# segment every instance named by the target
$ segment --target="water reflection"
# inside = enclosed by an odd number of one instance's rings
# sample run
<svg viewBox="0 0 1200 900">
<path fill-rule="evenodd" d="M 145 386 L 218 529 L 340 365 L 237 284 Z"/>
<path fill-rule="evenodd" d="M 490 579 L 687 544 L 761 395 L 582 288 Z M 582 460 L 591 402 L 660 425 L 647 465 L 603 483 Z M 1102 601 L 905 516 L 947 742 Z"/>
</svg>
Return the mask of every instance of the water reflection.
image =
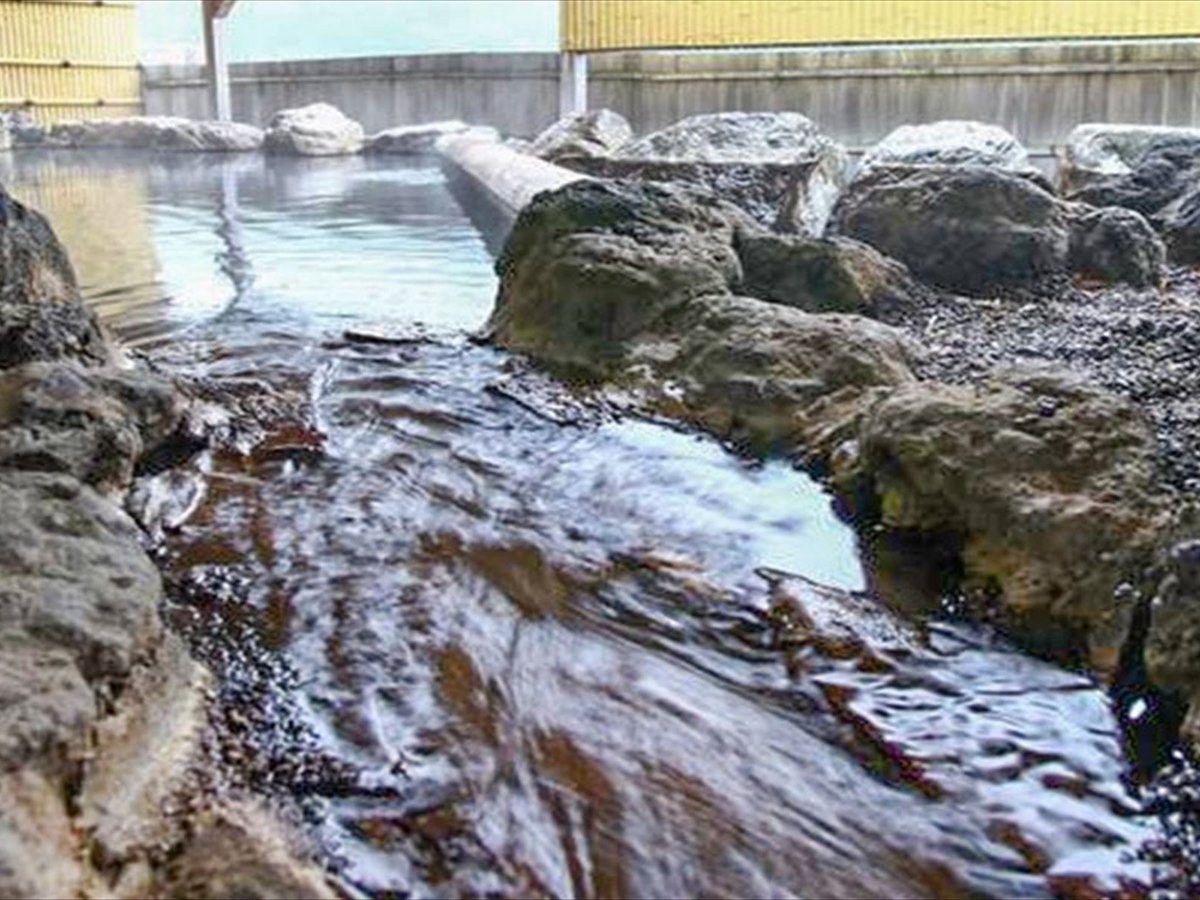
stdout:
<svg viewBox="0 0 1200 900">
<path fill-rule="evenodd" d="M 30 151 L 0 156 L 0 179 L 19 196 L 46 214 L 71 253 L 85 298 L 126 341 L 140 345 L 194 327 L 241 303 L 253 291 L 263 305 L 287 306 L 286 317 L 305 313 L 314 321 L 340 320 L 421 321 L 436 327 L 474 327 L 484 319 L 491 302 L 492 278 L 486 251 L 476 232 L 444 189 L 442 174 L 427 162 L 409 166 L 366 158 L 277 160 L 268 165 L 260 155 L 95 153 L 85 159 L 70 151 Z"/>
</svg>

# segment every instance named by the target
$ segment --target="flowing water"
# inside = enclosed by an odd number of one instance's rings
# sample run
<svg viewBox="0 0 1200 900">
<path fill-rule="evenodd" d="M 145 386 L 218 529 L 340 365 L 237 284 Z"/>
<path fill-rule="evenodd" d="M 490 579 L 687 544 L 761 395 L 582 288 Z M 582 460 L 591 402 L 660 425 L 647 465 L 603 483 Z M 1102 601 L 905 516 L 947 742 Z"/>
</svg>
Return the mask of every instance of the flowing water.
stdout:
<svg viewBox="0 0 1200 900">
<path fill-rule="evenodd" d="M 1105 693 L 1086 677 L 1015 652 L 979 629 L 936 619 L 902 619 L 875 601 L 856 537 L 818 486 L 783 460 L 748 463 L 706 438 L 588 404 L 509 356 L 468 339 L 490 310 L 496 284 L 485 245 L 431 162 L 89 155 L 65 152 L 0 156 L 0 182 L 49 215 L 75 261 L 87 299 L 124 338 L 179 373 L 288 400 L 297 417 L 268 428 L 253 450 L 214 454 L 205 498 L 190 520 L 166 540 L 162 563 L 173 590 L 168 615 L 221 674 L 225 728 L 238 734 L 220 756 L 251 788 L 296 804 L 344 891 L 371 895 L 640 896 L 1035 896 L 1136 890 L 1154 874 L 1133 852 L 1154 828 L 1127 789 L 1119 731 Z"/>
</svg>

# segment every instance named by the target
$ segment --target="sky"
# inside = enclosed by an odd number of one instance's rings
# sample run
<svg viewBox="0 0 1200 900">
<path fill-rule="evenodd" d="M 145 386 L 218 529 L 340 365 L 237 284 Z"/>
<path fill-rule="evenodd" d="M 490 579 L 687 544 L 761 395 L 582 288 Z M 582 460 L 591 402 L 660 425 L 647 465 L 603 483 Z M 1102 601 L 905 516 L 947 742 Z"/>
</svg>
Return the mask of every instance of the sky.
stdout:
<svg viewBox="0 0 1200 900">
<path fill-rule="evenodd" d="M 551 51 L 557 49 L 557 0 L 238 0 L 226 23 L 229 61 L 245 61 L 469 51 Z M 199 0 L 140 0 L 137 12 L 142 61 L 147 62 L 203 62 L 203 40 Z"/>
</svg>

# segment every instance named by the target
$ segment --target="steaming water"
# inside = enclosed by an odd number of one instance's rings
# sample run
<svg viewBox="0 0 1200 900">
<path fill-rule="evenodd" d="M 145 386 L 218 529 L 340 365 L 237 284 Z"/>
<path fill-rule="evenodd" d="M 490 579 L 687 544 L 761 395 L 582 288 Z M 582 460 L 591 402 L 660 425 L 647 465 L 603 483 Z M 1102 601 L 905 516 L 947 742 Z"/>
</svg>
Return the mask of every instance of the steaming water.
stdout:
<svg viewBox="0 0 1200 900">
<path fill-rule="evenodd" d="M 25 153 L 0 157 L 0 180 L 48 215 L 72 253 L 88 300 L 121 335 L 192 375 L 267 383 L 304 400 L 314 428 L 284 428 L 251 456 L 219 455 L 205 504 L 168 546 L 171 578 L 241 586 L 173 617 L 215 644 L 258 645 L 282 676 L 246 743 L 264 748 L 269 765 L 256 782 L 301 795 L 314 833 L 342 885 L 371 894 L 884 896 L 1049 895 L 1147 877 L 1129 855 L 1148 829 L 1126 792 L 1116 727 L 1105 696 L 1089 679 L 1028 658 L 964 626 L 901 621 L 859 591 L 867 584 L 852 532 L 835 517 L 821 489 L 782 460 L 749 465 L 707 439 L 638 420 L 570 414 L 559 391 L 505 355 L 465 339 L 487 316 L 496 286 L 484 244 L 432 165 L 350 159 L 301 161 Z M 302 782 L 288 773 L 303 753 L 344 766 L 350 777 Z M 345 329 L 413 330 L 419 322 L 426 338 L 396 345 L 343 341 Z M 820 625 L 822 639 L 805 642 L 779 622 L 799 602 Z M 288 716 L 305 738 L 269 733 Z"/>
</svg>

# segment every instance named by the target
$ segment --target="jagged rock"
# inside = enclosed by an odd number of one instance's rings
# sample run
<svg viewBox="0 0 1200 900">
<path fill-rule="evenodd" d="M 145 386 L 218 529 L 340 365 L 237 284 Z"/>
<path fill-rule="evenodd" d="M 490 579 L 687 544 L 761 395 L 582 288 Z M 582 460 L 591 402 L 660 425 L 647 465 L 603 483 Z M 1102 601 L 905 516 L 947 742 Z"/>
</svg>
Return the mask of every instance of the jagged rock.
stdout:
<svg viewBox="0 0 1200 900">
<path fill-rule="evenodd" d="M 735 245 L 744 272 L 740 290 L 747 295 L 813 312 L 835 312 L 858 313 L 876 317 L 890 310 L 913 302 L 922 292 L 922 287 L 912 279 L 904 265 L 884 256 L 868 245 L 846 238 L 815 239 L 800 236 L 741 232 L 738 236 Z"/>
<path fill-rule="evenodd" d="M 1136 287 L 1149 287 L 1159 282 L 1165 259 L 1165 248 L 1146 219 L 1131 210 L 1108 207 L 1104 208 L 1083 208 L 1074 218 L 1070 234 L 1069 267 L 1078 274 L 1107 283 L 1126 283 Z"/>
<path fill-rule="evenodd" d="M 1089 384 L 1077 375 L 1039 368 L 1014 368 L 973 389 L 926 382 L 905 384 L 881 399 L 862 419 L 854 452 L 842 460 L 834 477 L 846 490 L 855 478 L 867 481 L 885 526 L 951 536 L 962 542 L 961 557 L 969 584 L 994 592 L 1001 617 L 1029 644 L 1050 648 L 1088 638 L 1095 662 L 1106 667 L 1114 662 L 1133 609 L 1114 593 L 1123 578 L 1150 554 L 1170 506 L 1155 490 L 1153 433 L 1135 406 Z"/>
<path fill-rule="evenodd" d="M 1102 184 L 1112 178 L 1131 175 L 1144 165 L 1147 154 L 1163 151 L 1177 159 L 1182 155 L 1193 159 L 1200 151 L 1200 129 L 1165 126 L 1090 123 L 1077 126 L 1067 137 L 1059 167 L 1060 189 L 1068 197 L 1096 184 Z M 1124 203 L 1100 203 L 1099 205 L 1128 205 Z M 1146 213 L 1152 210 L 1144 208 L 1137 211 Z"/>
<path fill-rule="evenodd" d="M 77 303 L 29 303 L 0 301 L 0 370 L 34 361 L 70 359 L 87 366 L 103 366 L 113 361 L 113 351 L 94 313 Z"/>
<path fill-rule="evenodd" d="M 908 265 L 915 276 L 941 288 L 978 296 L 1009 286 L 1030 286 L 1047 277 L 1077 273 L 1145 286 L 1160 281 L 1163 251 L 1149 226 L 1125 215 L 1100 214 L 1083 204 L 1065 203 L 1029 179 L 997 169 L 977 166 L 877 166 L 855 179 L 837 203 L 830 225 L 832 232 L 861 240 Z"/>
<path fill-rule="evenodd" d="M 0 469 L 21 469 L 68 474 L 104 493 L 128 489 L 138 461 L 166 441 L 182 423 L 186 406 L 170 382 L 137 370 L 85 369 L 70 363 L 34 363 L 0 374 Z"/>
<path fill-rule="evenodd" d="M 609 158 L 567 160 L 572 167 L 594 175 L 692 183 L 707 187 L 751 213 L 761 223 L 781 230 L 820 236 L 837 195 L 846 184 L 850 158 L 842 146 L 820 132 L 812 121 L 797 113 L 722 113 L 692 117 L 625 145 Z"/>
<path fill-rule="evenodd" d="M 878 165 L 982 165 L 1028 175 L 1038 175 L 1038 170 L 1032 166 L 1025 148 L 1011 133 L 999 126 L 975 121 L 945 120 L 919 125 L 904 125 L 892 131 L 862 157 L 858 172 L 863 173 Z"/>
<path fill-rule="evenodd" d="M 471 126 L 459 120 L 443 121 L 394 127 L 377 133 L 367 138 L 362 152 L 371 153 L 398 154 L 419 154 L 432 152 L 438 139 L 449 134 L 459 134 L 468 130 Z"/>
<path fill-rule="evenodd" d="M 1200 130 L 1182 129 L 1135 129 L 1127 127 L 1114 135 L 1100 130 L 1093 141 L 1107 147 L 1100 139 L 1123 140 L 1117 146 L 1123 153 L 1099 154 L 1093 169 L 1068 168 L 1063 182 L 1070 185 L 1070 198 L 1100 206 L 1123 207 L 1145 215 L 1162 234 L 1170 258 L 1177 263 L 1192 264 L 1200 261 Z M 1094 130 L 1100 126 L 1082 126 Z"/>
<path fill-rule="evenodd" d="M 908 363 L 912 348 L 899 332 L 861 317 L 808 314 L 795 308 L 732 294 L 743 281 L 742 263 L 734 246 L 739 230 L 762 233 L 745 214 L 704 190 L 650 183 L 581 181 L 539 196 L 522 211 L 497 266 L 502 282 L 488 332 L 496 342 L 549 363 L 658 393 L 656 401 L 722 434 L 767 446 L 795 439 L 803 425 L 801 411 L 821 398 L 841 392 L 846 396 L 913 378 Z"/>
<path fill-rule="evenodd" d="M 0 303 L 79 302 L 79 293 L 75 274 L 65 251 L 45 218 L 38 212 L 17 201 L 0 186 Z"/>
<path fill-rule="evenodd" d="M 1191 539 L 1179 542 L 1166 553 L 1166 571 L 1152 603 L 1150 626 L 1144 650 L 1147 672 L 1155 685 L 1177 692 L 1193 701 L 1193 710 L 1200 709 L 1200 638 L 1200 540 Z M 1200 740 L 1200 731 L 1194 736 Z"/>
<path fill-rule="evenodd" d="M 94 693 L 103 696 L 129 676 L 138 658 L 145 656 L 161 641 L 162 629 L 157 613 L 161 587 L 157 570 L 141 548 L 137 528 L 116 506 L 68 476 L 32 472 L 0 472 L 0 548 L 0 642 L 11 650 L 22 648 L 20 653 L 4 653 L 4 691 L 11 700 L 2 707 L 6 727 L 0 730 L 0 768 L 8 769 L 80 736 L 80 725 L 98 716 Z"/>
<path fill-rule="evenodd" d="M 306 106 L 277 112 L 268 123 L 263 146 L 267 152 L 311 156 L 356 154 L 362 150 L 365 132 L 360 124 L 346 116 L 334 106 L 326 103 L 314 103 Z"/>
<path fill-rule="evenodd" d="M 59 123 L 51 126 L 45 141 L 52 146 L 78 148 L 117 148 L 201 152 L 253 151 L 262 147 L 263 130 L 247 124 L 221 121 L 198 121 L 174 116 L 138 116 L 108 119 L 99 119 Z"/>
<path fill-rule="evenodd" d="M 557 163 L 574 158 L 592 158 L 609 156 L 632 139 L 634 133 L 628 122 L 621 115 L 608 109 L 601 109 L 567 115 L 539 134 L 530 145 L 529 152 L 548 161 Z"/>
</svg>

